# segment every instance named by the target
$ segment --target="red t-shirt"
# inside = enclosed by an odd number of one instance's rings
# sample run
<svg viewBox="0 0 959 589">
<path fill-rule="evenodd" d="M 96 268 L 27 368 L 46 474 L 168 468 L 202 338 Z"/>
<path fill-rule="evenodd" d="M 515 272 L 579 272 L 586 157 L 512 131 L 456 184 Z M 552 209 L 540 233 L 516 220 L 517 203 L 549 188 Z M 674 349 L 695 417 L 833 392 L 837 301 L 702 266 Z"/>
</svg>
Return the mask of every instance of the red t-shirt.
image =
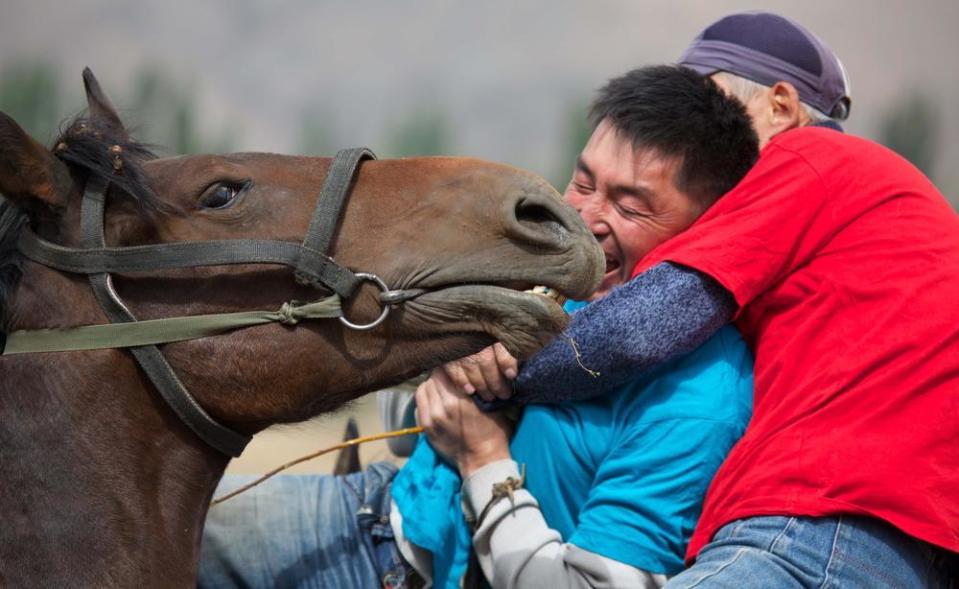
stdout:
<svg viewBox="0 0 959 589">
<path fill-rule="evenodd" d="M 762 152 L 759 161 L 739 185 L 713 205 L 691 228 L 651 252 L 637 267 L 636 274 L 665 259 L 711 275 L 733 294 L 740 307 L 736 324 L 756 354 L 754 414 L 746 433 L 715 476 L 686 556 L 691 561 L 722 525 L 747 516 L 860 514 L 881 518 L 916 538 L 959 552 L 959 218 L 933 185 L 905 160 L 875 143 L 827 129 L 803 128 L 778 135 Z"/>
</svg>

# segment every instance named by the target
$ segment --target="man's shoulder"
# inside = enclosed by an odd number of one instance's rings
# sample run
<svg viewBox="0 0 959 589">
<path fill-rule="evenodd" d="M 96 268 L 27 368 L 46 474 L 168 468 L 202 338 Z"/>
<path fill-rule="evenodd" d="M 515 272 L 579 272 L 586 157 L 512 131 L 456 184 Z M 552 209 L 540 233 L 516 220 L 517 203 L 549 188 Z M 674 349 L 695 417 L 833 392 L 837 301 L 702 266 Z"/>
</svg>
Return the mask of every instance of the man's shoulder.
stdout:
<svg viewBox="0 0 959 589">
<path fill-rule="evenodd" d="M 819 126 L 804 126 L 780 133 L 771 139 L 769 145 L 799 151 L 810 148 L 819 149 L 826 146 L 838 149 L 848 148 L 861 142 L 874 143 L 868 140 L 846 133 L 840 130 Z"/>
<path fill-rule="evenodd" d="M 900 156 L 877 142 L 830 128 L 818 126 L 806 126 L 782 133 L 771 140 L 769 146 L 774 149 L 765 151 L 780 151 L 797 156 L 820 172 L 843 167 L 853 163 L 857 165 L 871 165 L 886 167 L 892 162 L 905 163 Z"/>
<path fill-rule="evenodd" d="M 730 325 L 721 329 L 697 349 L 664 365 L 651 377 L 625 385 L 615 398 L 614 412 L 622 424 L 627 424 L 630 429 L 647 427 L 648 424 L 674 420 L 697 420 L 740 427 L 748 421 L 751 408 L 753 377 L 753 356 L 736 328 Z"/>
<path fill-rule="evenodd" d="M 886 198 L 891 193 L 917 193 L 942 199 L 939 191 L 924 174 L 906 159 L 892 150 L 874 141 L 826 128 L 816 127 L 804 127 L 786 132 L 774 138 L 763 152 L 772 151 L 793 157 L 825 183 L 833 197 L 852 196 L 852 201 L 870 207 L 877 198 Z"/>
</svg>

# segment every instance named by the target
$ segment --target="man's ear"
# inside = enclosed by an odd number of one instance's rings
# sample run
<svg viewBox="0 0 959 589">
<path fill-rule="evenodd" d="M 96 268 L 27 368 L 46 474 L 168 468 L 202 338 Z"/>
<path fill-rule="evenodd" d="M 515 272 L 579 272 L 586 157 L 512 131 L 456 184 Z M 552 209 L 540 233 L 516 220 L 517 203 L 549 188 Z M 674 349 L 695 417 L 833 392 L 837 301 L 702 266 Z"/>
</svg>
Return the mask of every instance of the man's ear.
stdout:
<svg viewBox="0 0 959 589">
<path fill-rule="evenodd" d="M 115 108 L 103 90 L 88 66 L 83 71 L 83 80 L 88 106 L 89 118 L 95 120 L 99 124 L 108 127 L 115 138 L 122 141 L 128 140 L 129 136 Z"/>
<path fill-rule="evenodd" d="M 794 86 L 788 82 L 780 81 L 771 86 L 768 93 L 769 103 L 769 125 L 774 131 L 773 135 L 804 125 L 808 120 L 807 114 L 802 107 L 798 93 Z"/>
<path fill-rule="evenodd" d="M 67 166 L 42 145 L 27 134 L 10 116 L 0 112 L 0 193 L 22 210 L 26 212 L 60 212 L 66 205 L 67 199 L 73 188 L 73 181 Z"/>
</svg>

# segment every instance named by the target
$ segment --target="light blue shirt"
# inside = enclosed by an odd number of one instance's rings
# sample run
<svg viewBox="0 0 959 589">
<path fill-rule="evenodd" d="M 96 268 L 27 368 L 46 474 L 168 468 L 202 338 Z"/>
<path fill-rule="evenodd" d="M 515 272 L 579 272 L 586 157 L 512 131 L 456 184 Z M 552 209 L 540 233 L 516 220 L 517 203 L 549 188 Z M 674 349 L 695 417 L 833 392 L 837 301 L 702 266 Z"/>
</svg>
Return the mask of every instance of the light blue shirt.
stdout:
<svg viewBox="0 0 959 589">
<path fill-rule="evenodd" d="M 684 552 L 698 517 L 708 485 L 726 455 L 744 431 L 750 417 L 752 396 L 752 356 L 734 327 L 724 327 L 694 353 L 668 363 L 649 376 L 600 399 L 557 405 L 528 405 L 510 446 L 515 461 L 526 465 L 526 486 L 538 501 L 548 525 L 559 532 L 565 541 L 600 555 L 652 572 L 673 575 L 682 569 Z M 438 457 L 424 438 L 394 480 L 392 495 L 403 517 L 403 532 L 410 541 L 434 553 L 434 586 L 456 588 L 465 571 L 470 545 L 470 530 L 464 521 L 460 501 L 460 479 L 455 469 Z"/>
</svg>

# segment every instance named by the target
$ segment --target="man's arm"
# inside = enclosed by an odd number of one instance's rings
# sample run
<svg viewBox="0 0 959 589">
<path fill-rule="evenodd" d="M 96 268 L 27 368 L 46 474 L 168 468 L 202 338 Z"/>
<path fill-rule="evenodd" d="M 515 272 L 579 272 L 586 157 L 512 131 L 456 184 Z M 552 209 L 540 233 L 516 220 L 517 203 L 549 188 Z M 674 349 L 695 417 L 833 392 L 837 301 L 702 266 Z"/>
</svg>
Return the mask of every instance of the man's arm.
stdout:
<svg viewBox="0 0 959 589">
<path fill-rule="evenodd" d="M 691 352 L 732 319 L 737 307 L 731 294 L 706 274 L 664 261 L 602 298 L 574 314 L 566 331 L 523 365 L 514 383 L 514 400 L 521 403 L 545 403 L 588 399 L 611 391 L 675 357 Z"/>
<path fill-rule="evenodd" d="M 508 444 L 512 426 L 508 419 L 497 413 L 483 414 L 468 396 L 452 383 L 442 370 L 435 370 L 430 380 L 416 389 L 417 418 L 424 427 L 433 447 L 457 467 L 464 480 L 464 511 L 482 519 L 474 537 L 474 545 L 483 571 L 495 589 L 543 586 L 561 588 L 634 587 L 642 589 L 663 586 L 665 578 L 563 542 L 559 534 L 548 527 L 533 496 L 523 488 L 514 490 L 512 499 L 502 498 L 492 503 L 493 485 L 511 477 L 516 481 L 520 476 L 516 464 L 511 458 Z"/>
<path fill-rule="evenodd" d="M 483 573 L 494 588 L 550 587 L 556 589 L 585 589 L 627 587 L 642 589 L 660 588 L 667 582 L 665 575 L 652 573 L 600 555 L 563 541 L 559 533 L 548 526 L 535 499 L 529 491 L 520 489 L 514 492 L 512 502 L 508 498 L 499 500 L 488 510 L 473 537 L 473 542 Z M 492 486 L 511 477 L 517 480 L 520 476 L 516 463 L 510 459 L 491 463 L 474 473 L 463 482 L 464 509 L 474 514 L 480 514 L 492 500 Z"/>
<path fill-rule="evenodd" d="M 634 415 L 624 420 L 619 435 L 596 467 L 587 499 L 579 506 L 574 529 L 564 544 L 557 532 L 549 529 L 531 493 L 518 489 L 511 503 L 508 497 L 495 500 L 494 484 L 519 476 L 513 460 L 496 461 L 475 472 L 464 482 L 464 498 L 474 512 L 481 512 L 493 501 L 474 536 L 474 545 L 485 572 L 495 587 L 606 587 L 650 587 L 665 583 L 665 577 L 647 571 L 679 572 L 688 537 L 700 513 L 708 485 L 727 454 L 743 432 L 748 418 L 742 410 L 728 414 L 710 414 L 706 417 L 684 416 L 643 422 Z M 676 385 L 690 393 L 703 393 L 742 406 L 752 391 L 744 372 L 737 380 L 723 362 L 716 362 L 705 370 L 717 378 L 686 380 Z"/>
</svg>

